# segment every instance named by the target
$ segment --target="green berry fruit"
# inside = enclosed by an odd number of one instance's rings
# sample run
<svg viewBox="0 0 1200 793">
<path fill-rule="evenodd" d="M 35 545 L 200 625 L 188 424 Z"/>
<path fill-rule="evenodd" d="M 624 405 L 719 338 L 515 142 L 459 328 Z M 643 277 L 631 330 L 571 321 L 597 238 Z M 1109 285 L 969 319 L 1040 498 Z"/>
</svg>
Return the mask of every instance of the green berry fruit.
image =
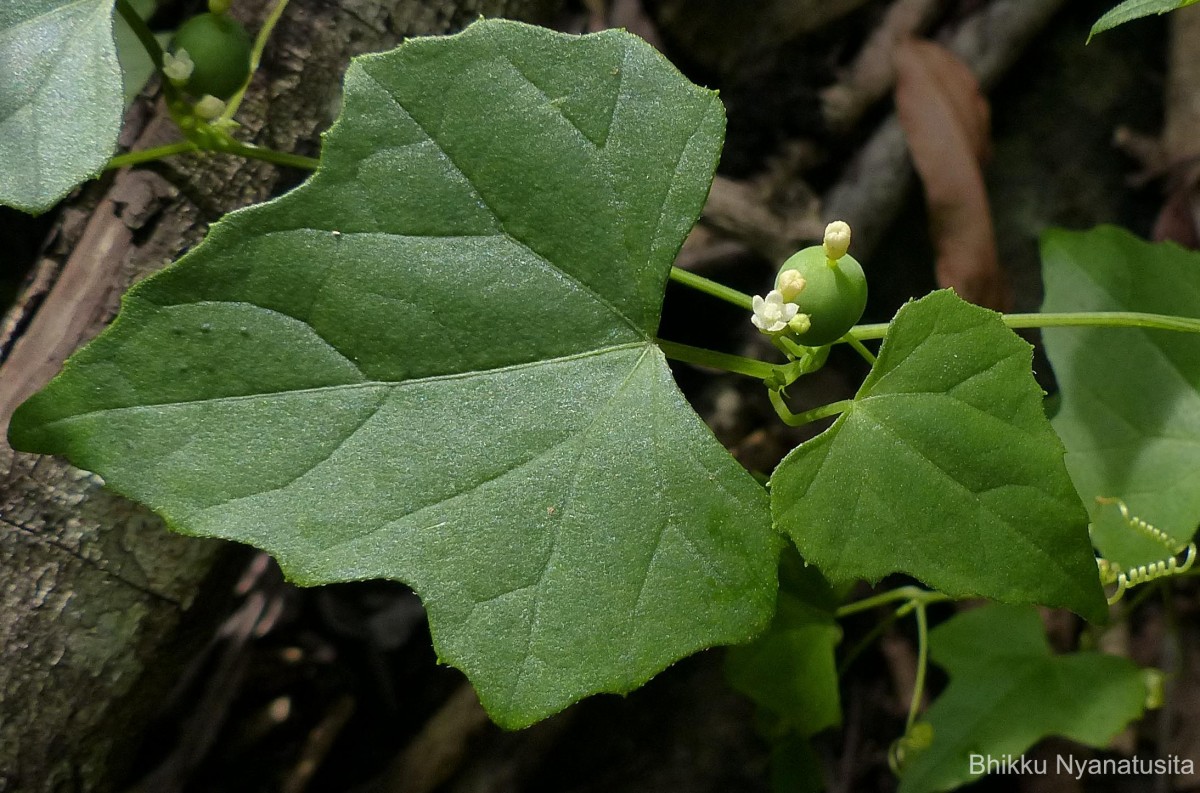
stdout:
<svg viewBox="0 0 1200 793">
<path fill-rule="evenodd" d="M 791 256 L 781 267 L 775 283 L 777 290 L 784 272 L 796 269 L 804 280 L 804 286 L 791 301 L 799 305 L 799 313 L 809 315 L 810 325 L 806 331 L 793 334 L 798 343 L 808 346 L 822 346 L 837 341 L 859 321 L 864 312 L 867 300 L 866 278 L 859 263 L 850 255 L 842 255 L 836 260 L 829 259 L 825 247 L 819 245 L 806 248 Z"/>
<path fill-rule="evenodd" d="M 227 99 L 240 89 L 250 72 L 251 38 L 242 26 L 229 16 L 207 13 L 189 19 L 176 33 L 173 46 L 176 53 L 185 49 L 194 66 L 185 88 L 195 96 L 211 95 L 223 100 Z"/>
</svg>

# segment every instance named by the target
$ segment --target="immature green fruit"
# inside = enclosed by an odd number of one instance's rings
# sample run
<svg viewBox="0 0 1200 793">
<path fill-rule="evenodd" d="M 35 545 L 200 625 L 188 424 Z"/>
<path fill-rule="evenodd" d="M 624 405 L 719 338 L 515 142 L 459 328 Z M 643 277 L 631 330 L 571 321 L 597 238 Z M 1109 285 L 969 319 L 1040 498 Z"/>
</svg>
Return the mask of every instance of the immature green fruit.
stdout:
<svg viewBox="0 0 1200 793">
<path fill-rule="evenodd" d="M 242 26 L 229 16 L 205 13 L 188 20 L 175 34 L 174 49 L 176 54 L 185 49 L 194 66 L 185 86 L 189 93 L 198 96 L 211 95 L 223 100 L 233 95 L 244 83 L 250 72 L 251 38 Z"/>
<path fill-rule="evenodd" d="M 782 266 L 776 280 L 776 289 L 794 280 L 795 276 L 784 276 L 790 270 L 796 270 L 804 280 L 804 285 L 792 300 L 799 308 L 799 313 L 809 316 L 809 326 L 806 331 L 793 333 L 794 338 L 805 346 L 821 346 L 838 340 L 859 321 L 865 309 L 867 298 L 866 278 L 859 263 L 850 255 L 842 255 L 835 260 L 829 258 L 824 246 L 811 246 L 791 256 Z"/>
</svg>

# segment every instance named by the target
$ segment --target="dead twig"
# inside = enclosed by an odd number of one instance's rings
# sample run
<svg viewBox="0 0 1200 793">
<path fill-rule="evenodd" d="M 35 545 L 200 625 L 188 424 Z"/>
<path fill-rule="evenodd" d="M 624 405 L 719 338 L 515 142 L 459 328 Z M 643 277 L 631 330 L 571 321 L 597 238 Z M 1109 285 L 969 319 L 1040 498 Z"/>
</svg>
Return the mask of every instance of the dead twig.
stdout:
<svg viewBox="0 0 1200 793">
<path fill-rule="evenodd" d="M 844 219 L 854 227 L 856 256 L 867 257 L 880 240 L 915 181 L 904 135 L 894 114 L 883 122 L 847 169 L 842 178 L 826 195 L 823 216 L 827 219 Z M 950 37 L 947 46 L 968 64 L 985 89 L 993 85 L 1013 64 L 1032 38 L 1044 27 L 1063 4 L 1065 0 L 995 0 L 962 23 Z"/>
<path fill-rule="evenodd" d="M 852 64 L 842 76 L 839 82 L 823 90 L 821 96 L 825 118 L 831 129 L 844 130 L 852 128 L 871 105 L 888 95 L 896 80 L 895 57 L 896 47 L 900 42 L 926 31 L 945 4 L 944 0 L 894 0 L 883 19 L 858 52 Z"/>
</svg>

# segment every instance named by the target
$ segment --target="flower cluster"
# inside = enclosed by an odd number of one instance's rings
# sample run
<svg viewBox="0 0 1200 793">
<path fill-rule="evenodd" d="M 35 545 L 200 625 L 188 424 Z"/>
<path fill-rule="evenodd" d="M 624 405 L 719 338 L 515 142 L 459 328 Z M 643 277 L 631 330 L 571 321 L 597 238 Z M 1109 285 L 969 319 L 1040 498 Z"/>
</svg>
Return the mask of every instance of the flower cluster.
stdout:
<svg viewBox="0 0 1200 793">
<path fill-rule="evenodd" d="M 810 317 L 806 314 L 799 313 L 799 306 L 793 302 L 805 286 L 805 281 L 796 270 L 788 270 L 781 275 L 778 289 L 772 290 L 764 297 L 755 295 L 752 300 L 753 315 L 750 321 L 763 333 L 773 335 L 788 331 L 799 333 L 807 331 L 811 324 Z"/>
<path fill-rule="evenodd" d="M 752 300 L 753 315 L 750 320 L 763 334 L 776 335 L 789 331 L 798 335 L 808 332 L 811 327 L 811 315 L 800 313 L 797 299 L 806 286 L 806 280 L 794 263 L 803 259 L 809 251 L 816 251 L 816 247 L 805 249 L 785 262 L 776 280 L 776 288 L 764 296 L 754 296 Z M 851 228 L 843 221 L 835 221 L 827 224 L 822 244 L 824 259 L 831 267 L 847 253 L 851 238 Z"/>
</svg>

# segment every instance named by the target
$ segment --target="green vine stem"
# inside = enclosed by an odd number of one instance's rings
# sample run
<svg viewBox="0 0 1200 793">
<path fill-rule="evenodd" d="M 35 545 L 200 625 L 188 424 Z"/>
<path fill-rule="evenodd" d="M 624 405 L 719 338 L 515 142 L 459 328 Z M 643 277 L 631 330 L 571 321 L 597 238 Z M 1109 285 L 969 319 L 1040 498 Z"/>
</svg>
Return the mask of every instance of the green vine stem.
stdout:
<svg viewBox="0 0 1200 793">
<path fill-rule="evenodd" d="M 918 604 L 927 606 L 934 603 L 950 601 L 951 597 L 943 593 L 931 590 L 926 590 L 914 585 L 900 587 L 841 606 L 835 612 L 835 616 L 840 619 L 850 615 L 898 601 L 905 601 L 901 608 L 906 613 Z"/>
<path fill-rule="evenodd" d="M 1200 333 L 1200 319 L 1140 312 L 1071 312 L 1067 313 L 1029 313 L 1000 315 L 1006 326 L 1012 329 L 1058 327 L 1126 327 Z M 752 310 L 752 298 L 745 293 L 677 267 L 672 267 L 670 279 L 748 310 Z M 859 349 L 856 343 L 884 338 L 891 323 L 857 325 L 837 343 L 848 343 L 862 354 L 864 349 Z"/>
<path fill-rule="evenodd" d="M 272 33 L 288 4 L 289 0 L 278 0 L 265 20 L 254 41 L 250 59 L 250 70 L 244 83 L 228 101 L 225 109 L 219 119 L 227 121 L 232 119 L 244 98 L 245 94 L 254 75 L 260 66 L 263 52 Z"/>
<path fill-rule="evenodd" d="M 779 367 L 762 361 L 664 340 L 658 338 L 656 342 L 668 358 L 693 364 L 745 375 L 759 379 L 766 380 L 775 376 Z"/>
<path fill-rule="evenodd" d="M 670 279 L 676 282 L 730 303 L 748 311 L 752 311 L 752 300 L 751 296 L 732 288 L 677 267 L 673 266 L 670 272 Z"/>
<path fill-rule="evenodd" d="M 106 164 L 105 169 L 114 169 L 126 167 L 157 160 L 170 156 L 199 151 L 200 147 L 194 141 L 187 140 L 139 151 L 130 152 L 115 156 Z"/>
<path fill-rule="evenodd" d="M 872 640 L 882 632 L 882 626 L 897 618 L 902 617 L 911 611 L 915 611 L 918 631 L 918 650 L 917 667 L 905 731 L 906 736 L 911 732 L 918 716 L 923 698 L 928 660 L 928 625 L 926 608 L 931 604 L 953 600 L 946 594 L 913 586 L 904 586 L 839 607 L 834 614 L 839 619 L 884 605 L 904 601 L 890 617 L 868 635 Z M 839 670 L 839 675 L 854 656 L 861 652 L 865 643 L 860 643 L 855 649 L 853 654 Z"/>
<path fill-rule="evenodd" d="M 1200 319 L 1140 312 L 1071 312 L 1067 313 L 1037 313 L 1000 315 L 1006 326 L 1012 329 L 1059 327 L 1080 327 L 1137 328 L 1200 333 Z M 886 334 L 889 322 L 855 326 L 843 340 L 848 342 L 850 338 L 860 341 L 882 339 Z"/>
<path fill-rule="evenodd" d="M 113 169 L 145 163 L 181 154 L 201 152 L 213 152 L 226 153 L 269 162 L 279 165 L 307 170 L 315 170 L 319 164 L 318 159 L 274 150 L 240 142 L 230 138 L 222 141 L 219 147 L 206 148 L 199 145 L 196 141 L 188 140 L 114 156 L 104 168 Z"/>
<path fill-rule="evenodd" d="M 928 630 L 926 610 L 926 603 L 922 601 L 917 601 L 915 607 L 918 636 L 918 649 L 917 666 L 912 694 L 905 731 L 906 736 L 911 732 L 919 714 L 920 708 L 923 700 L 925 680 L 928 663 Z"/>
<path fill-rule="evenodd" d="M 129 0 L 116 0 L 116 9 L 135 34 L 154 64 L 156 69 L 161 71 L 163 60 L 163 51 L 158 41 L 146 23 L 129 2 Z"/>
<path fill-rule="evenodd" d="M 226 153 L 234 154 L 253 159 L 261 160 L 284 166 L 307 170 L 315 170 L 319 165 L 319 159 L 270 149 L 230 139 L 222 143 L 221 148 L 216 150 Z"/>
<path fill-rule="evenodd" d="M 843 340 L 848 344 L 870 365 L 874 365 L 876 361 L 876 356 L 868 349 L 863 344 L 859 339 L 855 338 L 851 335 L 847 335 Z"/>
</svg>

